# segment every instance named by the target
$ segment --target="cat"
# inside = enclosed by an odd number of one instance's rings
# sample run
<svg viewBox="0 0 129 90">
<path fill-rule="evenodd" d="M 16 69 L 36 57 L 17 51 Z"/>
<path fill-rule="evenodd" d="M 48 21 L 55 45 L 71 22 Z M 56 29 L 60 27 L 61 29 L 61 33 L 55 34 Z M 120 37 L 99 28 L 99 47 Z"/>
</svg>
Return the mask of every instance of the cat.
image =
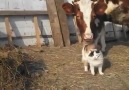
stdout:
<svg viewBox="0 0 129 90">
<path fill-rule="evenodd" d="M 82 50 L 82 60 L 84 64 L 84 70 L 87 71 L 88 71 L 88 65 L 89 63 L 91 74 L 94 75 L 95 75 L 95 68 L 98 68 L 99 74 L 101 75 L 105 74 L 102 72 L 102 70 L 104 59 L 103 54 L 101 50 L 97 49 L 95 45 L 93 44 L 89 45 L 85 45 Z"/>
</svg>

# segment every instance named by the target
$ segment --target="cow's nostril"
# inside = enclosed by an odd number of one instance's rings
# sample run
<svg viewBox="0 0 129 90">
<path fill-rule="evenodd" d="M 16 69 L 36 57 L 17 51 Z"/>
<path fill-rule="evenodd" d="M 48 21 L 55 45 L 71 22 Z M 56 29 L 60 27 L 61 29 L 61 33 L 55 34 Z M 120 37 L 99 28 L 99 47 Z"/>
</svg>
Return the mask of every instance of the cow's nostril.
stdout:
<svg viewBox="0 0 129 90">
<path fill-rule="evenodd" d="M 93 39 L 93 34 L 87 33 L 89 34 L 85 34 L 84 36 L 84 39 Z"/>
</svg>

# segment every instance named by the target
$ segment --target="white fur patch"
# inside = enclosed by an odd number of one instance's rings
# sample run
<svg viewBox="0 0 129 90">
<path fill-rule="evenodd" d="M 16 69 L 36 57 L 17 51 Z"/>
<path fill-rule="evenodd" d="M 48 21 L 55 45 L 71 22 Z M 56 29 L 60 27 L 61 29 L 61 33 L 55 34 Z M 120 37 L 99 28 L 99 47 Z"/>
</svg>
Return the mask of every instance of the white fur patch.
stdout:
<svg viewBox="0 0 129 90">
<path fill-rule="evenodd" d="M 106 14 L 110 14 L 113 10 L 119 6 L 118 4 L 113 4 L 112 0 L 111 2 L 110 0 L 107 5 L 107 9 L 105 11 Z M 122 4 L 120 1 L 119 4 Z"/>
<path fill-rule="evenodd" d="M 80 7 L 80 11 L 82 11 L 83 12 L 84 20 L 87 26 L 85 33 L 86 34 L 91 34 L 92 32 L 90 26 L 91 18 L 91 14 L 92 8 L 91 7 L 92 1 L 90 0 L 82 0 L 78 1 L 78 3 Z"/>
</svg>

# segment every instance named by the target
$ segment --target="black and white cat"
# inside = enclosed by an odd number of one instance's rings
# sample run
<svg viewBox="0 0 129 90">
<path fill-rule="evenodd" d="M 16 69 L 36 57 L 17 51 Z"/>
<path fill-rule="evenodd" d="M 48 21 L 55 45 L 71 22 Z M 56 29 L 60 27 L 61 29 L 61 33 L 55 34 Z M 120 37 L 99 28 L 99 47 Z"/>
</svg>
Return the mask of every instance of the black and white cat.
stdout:
<svg viewBox="0 0 129 90">
<path fill-rule="evenodd" d="M 104 62 L 103 53 L 101 52 L 102 51 L 95 48 L 93 48 L 93 45 L 88 47 L 89 46 L 85 45 L 82 50 L 82 60 L 84 64 L 84 70 L 87 71 L 88 71 L 88 64 L 89 64 L 92 76 L 93 75 L 95 75 L 95 67 L 98 68 L 99 74 L 103 75 L 105 73 L 102 72 L 103 62 Z"/>
</svg>

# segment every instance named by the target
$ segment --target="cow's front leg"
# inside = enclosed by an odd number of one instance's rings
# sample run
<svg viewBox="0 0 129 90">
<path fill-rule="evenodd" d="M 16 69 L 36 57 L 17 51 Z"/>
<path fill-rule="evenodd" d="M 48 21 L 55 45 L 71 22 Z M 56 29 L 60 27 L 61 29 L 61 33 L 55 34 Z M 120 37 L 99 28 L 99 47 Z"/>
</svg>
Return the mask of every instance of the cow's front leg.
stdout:
<svg viewBox="0 0 129 90">
<path fill-rule="evenodd" d="M 106 46 L 105 35 L 105 31 L 103 26 L 102 30 L 101 37 L 100 41 L 101 39 L 101 43 L 102 49 L 101 48 L 102 52 L 105 52 Z"/>
</svg>

